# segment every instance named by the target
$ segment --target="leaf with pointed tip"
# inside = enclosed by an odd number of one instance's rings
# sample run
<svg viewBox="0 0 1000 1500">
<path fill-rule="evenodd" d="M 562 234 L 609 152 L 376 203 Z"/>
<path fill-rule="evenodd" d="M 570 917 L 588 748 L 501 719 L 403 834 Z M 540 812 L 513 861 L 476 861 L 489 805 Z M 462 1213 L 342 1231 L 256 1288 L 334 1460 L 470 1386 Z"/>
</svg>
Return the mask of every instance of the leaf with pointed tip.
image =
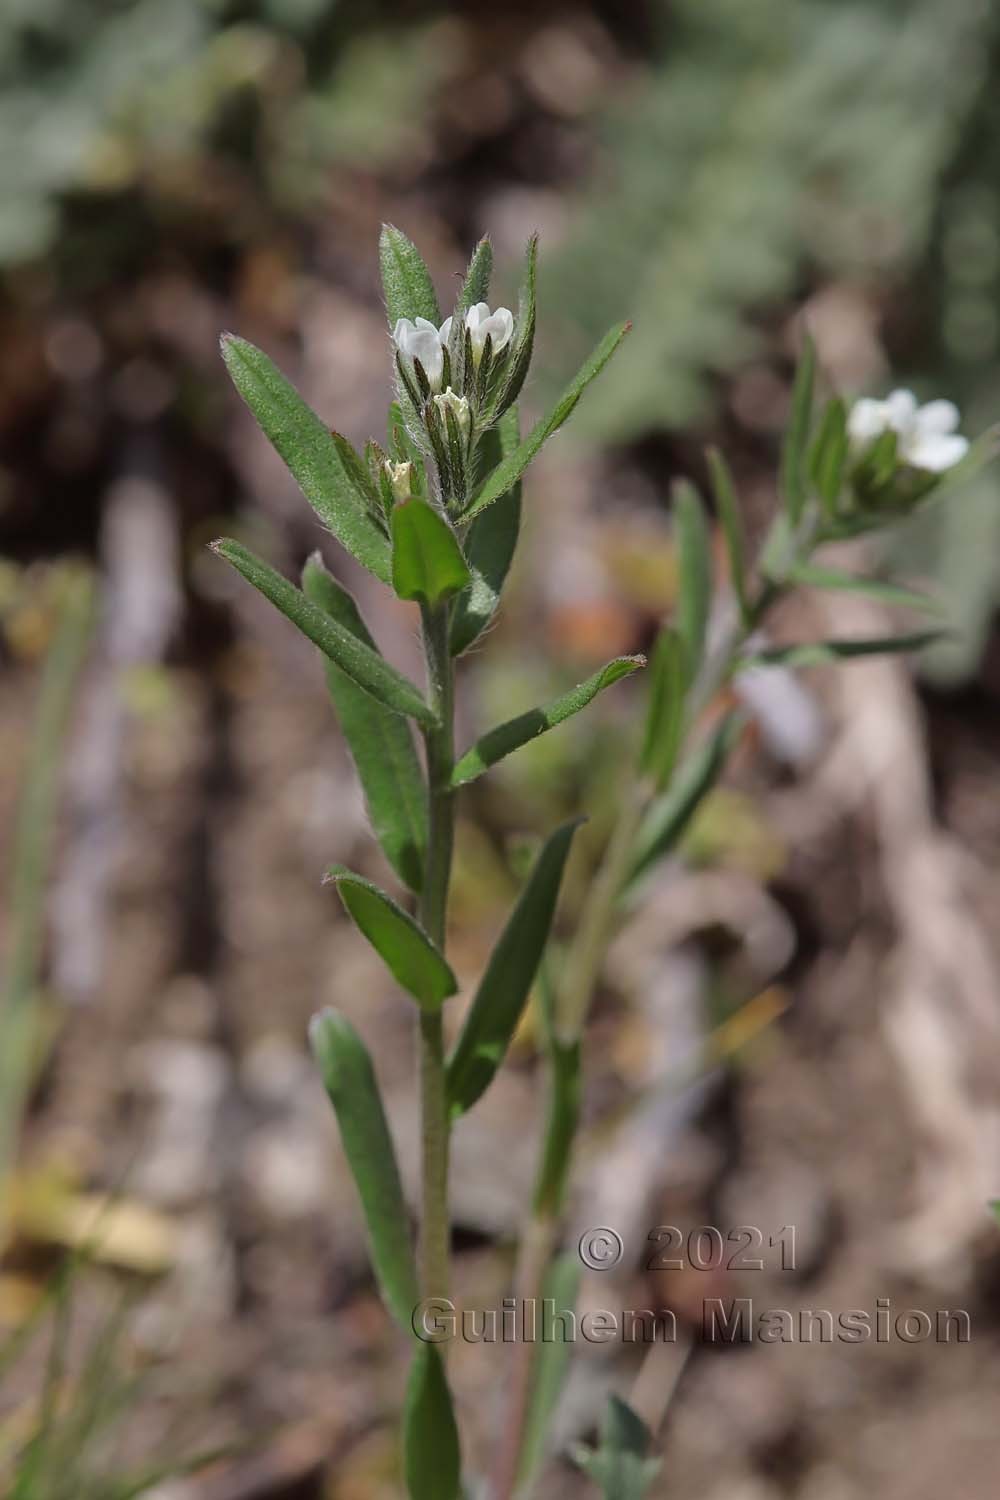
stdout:
<svg viewBox="0 0 1000 1500">
<path fill-rule="evenodd" d="M 465 540 L 465 554 L 472 573 L 472 582 L 456 601 L 450 628 L 451 653 L 456 656 L 467 650 L 489 624 L 495 614 L 517 544 L 521 514 L 521 486 L 518 481 L 495 503 L 473 520 Z M 513 406 L 494 428 L 489 429 L 480 440 L 478 449 L 491 470 L 518 446 L 519 434 L 517 408 Z"/>
<path fill-rule="evenodd" d="M 792 565 L 785 575 L 788 582 L 824 590 L 851 592 L 878 600 L 884 603 L 933 614 L 941 614 L 943 610 L 941 602 L 919 591 L 885 580 L 855 575 L 839 570 L 806 563 Z"/>
<path fill-rule="evenodd" d="M 530 365 L 533 349 L 536 315 L 537 235 L 532 235 L 528 242 L 524 277 L 519 294 L 518 311 L 512 345 L 502 386 L 496 398 L 495 414 L 500 417 L 510 408 L 520 394 Z"/>
<path fill-rule="evenodd" d="M 783 494 L 787 513 L 793 526 L 797 524 L 802 515 L 808 493 L 808 475 L 807 452 L 811 424 L 816 361 L 814 344 L 807 333 L 804 339 L 794 381 L 788 427 L 782 451 L 781 472 Z"/>
<path fill-rule="evenodd" d="M 612 329 L 595 349 L 548 415 L 539 422 L 518 446 L 488 477 L 463 514 L 463 520 L 470 520 L 509 491 L 518 480 L 544 443 L 569 417 L 586 388 L 604 368 L 631 327 L 627 322 Z"/>
<path fill-rule="evenodd" d="M 435 606 L 465 588 L 472 579 L 458 542 L 449 524 L 431 504 L 421 499 L 410 499 L 396 506 L 392 515 L 393 560 L 392 566 L 393 586 L 398 598 L 419 601 Z"/>
<path fill-rule="evenodd" d="M 421 316 L 438 326 L 442 320 L 435 291 L 427 268 L 415 245 L 395 226 L 384 223 L 380 237 L 380 265 L 383 290 L 390 330 L 401 317 L 413 320 Z"/>
<path fill-rule="evenodd" d="M 315 1016 L 310 1025 L 310 1044 L 336 1115 L 344 1148 L 360 1196 L 368 1232 L 373 1266 L 385 1303 L 401 1327 L 410 1331 L 419 1293 L 406 1209 L 395 1153 L 368 1049 L 349 1022 L 330 1009 Z"/>
<path fill-rule="evenodd" d="M 647 1456 L 651 1441 L 649 1430 L 632 1409 L 618 1397 L 612 1395 L 609 1399 L 601 1429 L 599 1447 L 595 1450 L 578 1447 L 573 1455 L 577 1463 L 600 1488 L 604 1500 L 643 1500 L 660 1469 L 660 1461 Z"/>
<path fill-rule="evenodd" d="M 712 588 L 711 547 L 708 526 L 702 501 L 696 489 L 688 481 L 680 480 L 673 486 L 673 510 L 677 535 L 679 586 L 677 629 L 682 643 L 688 683 L 694 682 L 704 654 Z"/>
<path fill-rule="evenodd" d="M 534 1350 L 530 1404 L 522 1440 L 518 1469 L 518 1485 L 525 1488 L 546 1456 L 549 1445 L 552 1420 L 566 1381 L 572 1347 L 568 1339 L 543 1339 Z M 544 1282 L 542 1307 L 554 1307 L 556 1318 L 564 1311 L 572 1312 L 576 1305 L 580 1276 L 580 1264 L 577 1255 L 563 1254 L 550 1263 Z"/>
<path fill-rule="evenodd" d="M 651 804 L 639 832 L 631 870 L 625 886 L 631 884 L 675 847 L 701 801 L 719 778 L 743 727 L 744 717 L 736 711 L 727 714 L 705 740 L 682 764 L 668 789 Z"/>
<path fill-rule="evenodd" d="M 761 650 L 741 660 L 740 670 L 780 665 L 794 667 L 806 667 L 883 654 L 908 654 L 918 652 L 949 637 L 949 631 L 933 630 L 893 637 L 877 638 L 852 638 L 772 647 Z"/>
<path fill-rule="evenodd" d="M 560 827 L 548 839 L 492 953 L 447 1068 L 446 1083 L 450 1112 L 456 1117 L 469 1109 L 487 1088 L 503 1060 L 526 1003 L 549 935 L 562 877 L 572 840 L 581 820 L 576 819 Z"/>
<path fill-rule="evenodd" d="M 460 1500 L 461 1464 L 458 1431 L 442 1360 L 434 1343 L 419 1343 L 415 1350 L 407 1386 L 403 1422 L 404 1471 L 410 1500 Z"/>
<path fill-rule="evenodd" d="M 459 988 L 453 972 L 436 946 L 415 920 L 374 884 L 341 866 L 332 866 L 324 877 L 324 883 L 334 883 L 344 907 L 359 929 L 379 954 L 399 984 L 415 998 L 422 1009 L 435 1012 Z"/>
<path fill-rule="evenodd" d="M 408 721 L 373 698 L 328 657 L 323 658 L 330 697 L 357 770 L 376 837 L 397 874 L 414 892 L 420 892 L 427 837 L 426 787 Z M 327 571 L 317 553 L 306 562 L 302 585 L 305 596 L 373 651 L 377 649 L 350 594 Z"/>
<path fill-rule="evenodd" d="M 361 461 L 342 437 L 334 435 L 267 356 L 251 344 L 228 333 L 221 340 L 222 355 L 235 386 L 264 433 L 291 472 L 310 505 L 329 530 L 360 563 L 386 584 L 390 581 L 390 546 L 386 533 L 371 512 Z M 356 462 L 345 461 L 348 450 Z"/>
<path fill-rule="evenodd" d="M 614 659 L 585 681 L 546 705 L 532 709 L 490 730 L 462 755 L 453 770 L 452 785 L 458 787 L 475 779 L 500 760 L 585 708 L 601 691 L 646 664 L 643 656 L 627 656 Z"/>
<path fill-rule="evenodd" d="M 684 721 L 686 674 L 684 649 L 677 630 L 665 625 L 659 633 L 653 653 L 648 680 L 648 704 L 640 763 L 641 769 L 652 778 L 658 789 L 664 787 L 671 776 L 680 745 Z"/>
<path fill-rule="evenodd" d="M 846 470 L 849 448 L 846 405 L 841 398 L 834 398 L 828 402 L 823 412 L 816 435 L 810 446 L 807 457 L 808 472 L 828 519 L 835 519 Z"/>
<path fill-rule="evenodd" d="M 739 606 L 742 622 L 749 628 L 751 621 L 751 611 L 747 588 L 745 561 L 745 538 L 742 517 L 731 473 L 723 455 L 717 448 L 710 447 L 707 455 L 714 496 L 726 544 L 731 582 Z"/>
<path fill-rule="evenodd" d="M 461 316 L 479 302 L 488 301 L 490 282 L 493 266 L 493 249 L 489 237 L 485 236 L 478 243 L 470 261 L 460 296 L 456 305 L 456 312 Z"/>
<path fill-rule="evenodd" d="M 375 651 L 309 599 L 288 580 L 238 542 L 224 537 L 211 544 L 211 549 L 228 562 L 359 686 L 394 712 L 407 715 L 430 727 L 437 725 L 436 716 L 421 696 L 419 689 Z"/>
</svg>

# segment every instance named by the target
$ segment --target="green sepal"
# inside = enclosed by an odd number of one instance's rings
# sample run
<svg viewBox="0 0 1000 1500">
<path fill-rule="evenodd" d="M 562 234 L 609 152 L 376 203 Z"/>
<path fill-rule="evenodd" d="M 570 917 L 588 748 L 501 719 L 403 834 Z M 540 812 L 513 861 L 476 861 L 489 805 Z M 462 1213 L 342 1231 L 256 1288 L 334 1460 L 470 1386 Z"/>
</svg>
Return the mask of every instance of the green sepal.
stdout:
<svg viewBox="0 0 1000 1500">
<path fill-rule="evenodd" d="M 786 512 L 793 527 L 797 525 L 804 510 L 809 491 L 807 452 L 811 425 L 816 362 L 814 345 L 810 336 L 806 333 L 795 375 L 788 426 L 782 449 L 781 466 L 781 483 Z"/>
<path fill-rule="evenodd" d="M 573 837 L 582 820 L 576 819 L 561 826 L 547 840 L 509 919 L 494 948 L 447 1067 L 446 1084 L 450 1112 L 454 1118 L 468 1110 L 488 1087 L 503 1060 L 526 1004 L 550 933 L 563 872 Z"/>
<path fill-rule="evenodd" d="M 450 649 L 455 657 L 468 649 L 492 620 L 516 549 L 521 519 L 521 486 L 518 481 L 496 502 L 472 521 L 465 539 L 465 553 L 472 575 L 472 582 L 456 601 L 450 628 Z M 492 469 L 517 447 L 519 436 L 517 408 L 513 406 L 495 426 L 484 433 L 478 444 L 477 456 Z"/>
<path fill-rule="evenodd" d="M 651 778 L 658 789 L 666 785 L 672 773 L 681 741 L 684 724 L 686 678 L 685 652 L 678 632 L 670 626 L 664 626 L 657 637 L 648 674 L 648 703 L 640 761 L 640 769 Z"/>
<path fill-rule="evenodd" d="M 443 1363 L 437 1348 L 431 1343 L 418 1343 L 415 1348 L 406 1393 L 403 1421 L 403 1447 L 405 1479 L 410 1500 L 459 1500 L 461 1489 L 461 1461 L 458 1431 Z"/>
<path fill-rule="evenodd" d="M 442 321 L 437 299 L 429 272 L 415 245 L 395 225 L 383 224 L 379 246 L 382 286 L 390 330 L 401 317 L 414 320 L 420 316 L 439 326 Z"/>
<path fill-rule="evenodd" d="M 626 881 L 626 888 L 675 848 L 698 806 L 720 776 L 744 726 L 744 716 L 737 710 L 726 715 L 704 741 L 682 764 L 668 789 L 652 803 L 639 830 L 631 869 Z"/>
<path fill-rule="evenodd" d="M 211 543 L 211 550 L 228 562 L 359 686 L 394 712 L 412 717 L 430 727 L 437 727 L 437 718 L 420 693 L 419 689 L 379 654 L 310 600 L 288 580 L 238 542 L 224 538 Z"/>
<path fill-rule="evenodd" d="M 457 981 L 450 967 L 436 946 L 415 920 L 374 884 L 341 866 L 332 866 L 324 877 L 324 884 L 334 884 L 347 913 L 381 958 L 399 984 L 408 991 L 424 1010 L 435 1011 L 458 989 Z"/>
<path fill-rule="evenodd" d="M 549 414 L 539 422 L 513 452 L 488 477 L 463 514 L 463 520 L 471 520 L 512 488 L 545 442 L 569 417 L 586 388 L 608 362 L 631 327 L 628 322 L 610 330 L 563 393 Z"/>
<path fill-rule="evenodd" d="M 394 590 L 399 598 L 420 601 L 433 607 L 465 588 L 471 582 L 471 575 L 456 537 L 448 523 L 430 503 L 421 499 L 411 499 L 398 505 L 392 513 L 392 578 Z"/>
<path fill-rule="evenodd" d="M 710 534 L 703 504 L 697 490 L 687 480 L 678 480 L 673 487 L 673 514 L 676 531 L 679 578 L 677 629 L 683 647 L 687 680 L 690 685 L 696 677 L 704 655 L 712 589 L 712 566 Z"/>
<path fill-rule="evenodd" d="M 221 353 L 234 384 L 262 430 L 292 474 L 310 505 L 329 530 L 355 558 L 383 582 L 389 583 L 391 570 L 389 541 L 383 526 L 373 513 L 369 486 L 362 462 L 342 437 L 335 436 L 264 353 L 242 339 L 226 333 L 221 340 Z M 357 463 L 346 460 L 349 452 Z"/>
<path fill-rule="evenodd" d="M 603 690 L 646 664 L 643 656 L 627 656 L 614 659 L 585 681 L 546 705 L 534 708 L 490 730 L 474 743 L 459 759 L 453 770 L 452 785 L 458 787 L 475 779 L 500 760 L 582 710 Z"/>
<path fill-rule="evenodd" d="M 360 1196 L 368 1233 L 372 1262 L 385 1304 L 401 1327 L 409 1332 L 419 1294 L 406 1206 L 393 1144 L 369 1052 L 349 1021 L 330 1009 L 315 1016 L 310 1025 L 311 1047 L 338 1121 L 344 1149 Z"/>
<path fill-rule="evenodd" d="M 361 782 L 373 830 L 389 862 L 406 885 L 417 893 L 421 888 L 427 837 L 427 797 L 424 779 L 408 720 L 376 701 L 328 657 L 323 658 L 329 693 L 343 734 L 349 748 Z M 312 554 L 303 571 L 304 595 L 373 651 L 377 649 L 350 594 L 326 570 L 318 554 Z"/>
</svg>

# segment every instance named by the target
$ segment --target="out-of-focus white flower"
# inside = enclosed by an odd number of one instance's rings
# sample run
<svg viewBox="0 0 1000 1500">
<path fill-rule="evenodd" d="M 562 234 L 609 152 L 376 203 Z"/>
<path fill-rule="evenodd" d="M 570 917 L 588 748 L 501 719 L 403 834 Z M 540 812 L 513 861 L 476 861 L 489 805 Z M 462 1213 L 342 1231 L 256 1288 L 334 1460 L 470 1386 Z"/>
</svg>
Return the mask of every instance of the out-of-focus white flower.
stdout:
<svg viewBox="0 0 1000 1500">
<path fill-rule="evenodd" d="M 911 391 L 900 389 L 893 392 L 882 402 L 866 398 L 855 402 L 848 417 L 847 430 L 852 441 L 859 446 L 866 446 L 887 431 L 896 432 L 898 457 L 905 463 L 932 473 L 945 472 L 963 459 L 969 448 L 968 440 L 956 432 L 960 414 L 953 402 L 938 399 L 920 407 Z"/>
<path fill-rule="evenodd" d="M 411 360 L 419 360 L 432 391 L 439 391 L 443 374 L 443 349 L 450 331 L 451 319 L 447 320 L 440 330 L 429 320 L 418 316 L 415 321 L 405 318 L 398 319 L 393 330 L 393 340 L 400 353 Z"/>
<path fill-rule="evenodd" d="M 391 460 L 385 460 L 384 466 L 395 501 L 401 502 L 409 498 L 411 493 L 411 479 L 413 467 L 412 463 L 408 461 L 395 462 Z"/>
<path fill-rule="evenodd" d="M 512 312 L 507 307 L 500 307 L 492 314 L 486 302 L 480 302 L 468 309 L 465 320 L 472 344 L 474 362 L 479 365 L 487 337 L 491 338 L 491 346 L 494 356 L 509 343 L 513 333 L 514 319 Z"/>
<path fill-rule="evenodd" d="M 471 411 L 467 397 L 458 395 L 450 385 L 445 392 L 434 396 L 434 402 L 439 412 L 442 424 L 447 425 L 447 412 L 451 409 L 463 438 L 467 437 L 471 426 Z"/>
</svg>

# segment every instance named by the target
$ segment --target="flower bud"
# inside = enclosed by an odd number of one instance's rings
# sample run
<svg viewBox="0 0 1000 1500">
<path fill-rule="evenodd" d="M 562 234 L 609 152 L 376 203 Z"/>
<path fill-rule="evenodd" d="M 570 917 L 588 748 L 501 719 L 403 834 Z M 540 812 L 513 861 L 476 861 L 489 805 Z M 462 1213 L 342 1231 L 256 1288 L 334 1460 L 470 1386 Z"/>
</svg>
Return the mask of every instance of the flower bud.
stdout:
<svg viewBox="0 0 1000 1500">
<path fill-rule="evenodd" d="M 395 502 L 401 502 L 409 498 L 412 492 L 411 485 L 413 466 L 411 462 L 405 461 L 395 462 L 387 458 L 382 466 L 388 478 Z"/>
<path fill-rule="evenodd" d="M 447 418 L 450 410 L 461 434 L 464 439 L 468 438 L 471 426 L 471 412 L 468 400 L 465 396 L 459 396 L 450 385 L 444 393 L 436 394 L 433 399 L 441 418 L 447 429 Z"/>
</svg>

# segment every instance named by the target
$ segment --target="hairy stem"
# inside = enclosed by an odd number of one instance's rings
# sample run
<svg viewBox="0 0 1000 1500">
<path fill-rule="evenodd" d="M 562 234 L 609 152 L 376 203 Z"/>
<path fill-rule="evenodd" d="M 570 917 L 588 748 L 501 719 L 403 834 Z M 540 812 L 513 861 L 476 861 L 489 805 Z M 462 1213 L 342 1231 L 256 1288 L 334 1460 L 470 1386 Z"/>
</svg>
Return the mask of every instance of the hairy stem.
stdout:
<svg viewBox="0 0 1000 1500">
<path fill-rule="evenodd" d="M 443 951 L 445 940 L 446 917 L 453 848 L 454 808 L 450 779 L 454 760 L 453 666 L 448 643 L 448 609 L 423 610 L 423 636 L 426 659 L 429 698 L 439 723 L 425 732 L 428 785 L 429 834 L 424 880 L 418 915 L 426 932 Z M 422 1289 L 425 1297 L 447 1297 L 449 1277 L 448 1132 L 442 1012 L 421 1011 L 419 1041 L 422 1129 L 422 1220 L 420 1259 Z"/>
</svg>

